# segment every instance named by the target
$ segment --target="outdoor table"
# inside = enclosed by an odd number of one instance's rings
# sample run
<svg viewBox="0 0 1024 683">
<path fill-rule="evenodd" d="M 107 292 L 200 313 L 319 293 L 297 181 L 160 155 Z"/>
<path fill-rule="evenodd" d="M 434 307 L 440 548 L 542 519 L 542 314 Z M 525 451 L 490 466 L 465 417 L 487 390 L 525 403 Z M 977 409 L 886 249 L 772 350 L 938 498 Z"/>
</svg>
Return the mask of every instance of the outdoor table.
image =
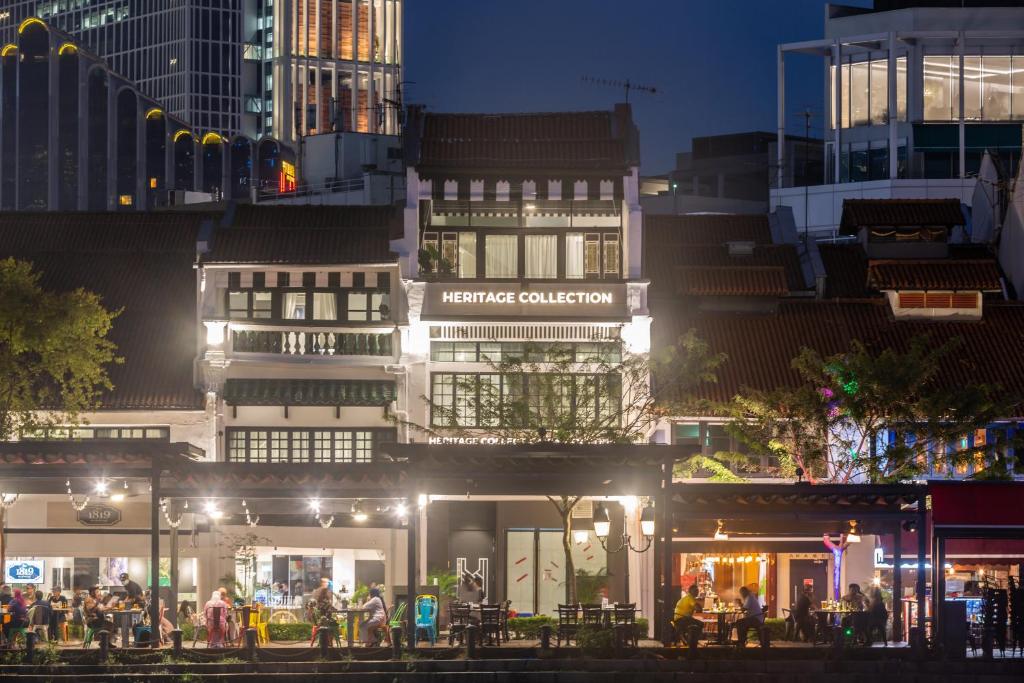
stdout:
<svg viewBox="0 0 1024 683">
<path fill-rule="evenodd" d="M 354 646 L 354 620 L 357 615 L 366 614 L 371 610 L 360 608 L 346 608 L 340 609 L 336 608 L 332 611 L 337 615 L 344 615 L 346 620 L 347 627 L 346 632 L 347 647 L 350 649 Z"/>
<path fill-rule="evenodd" d="M 718 644 L 723 645 L 727 644 L 729 631 L 726 619 L 728 615 L 739 616 L 741 612 L 735 609 L 714 609 L 701 611 L 695 614 L 714 615 L 717 621 L 717 640 Z"/>
<path fill-rule="evenodd" d="M 141 619 L 142 613 L 142 609 L 126 609 L 124 610 L 111 610 L 107 612 L 113 615 L 116 625 L 119 627 L 121 635 L 121 647 L 126 648 L 129 646 L 131 631 L 132 626 L 136 623 L 137 619 Z"/>
<path fill-rule="evenodd" d="M 602 606 L 602 625 L 609 628 L 612 624 L 612 620 L 614 616 L 616 607 L 613 603 L 606 606 Z M 634 613 L 639 612 L 639 608 L 634 607 L 633 609 Z"/>
</svg>

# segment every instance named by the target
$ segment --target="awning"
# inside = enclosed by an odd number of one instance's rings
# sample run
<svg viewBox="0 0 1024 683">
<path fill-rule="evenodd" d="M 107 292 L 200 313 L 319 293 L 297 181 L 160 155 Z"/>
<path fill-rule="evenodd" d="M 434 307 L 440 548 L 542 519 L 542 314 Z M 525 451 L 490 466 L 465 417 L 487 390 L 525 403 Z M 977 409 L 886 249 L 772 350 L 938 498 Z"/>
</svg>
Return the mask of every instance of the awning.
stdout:
<svg viewBox="0 0 1024 683">
<path fill-rule="evenodd" d="M 227 379 L 223 394 L 225 402 L 231 405 L 260 406 L 384 406 L 396 399 L 395 381 L 381 380 L 308 380 L 280 379 Z"/>
</svg>

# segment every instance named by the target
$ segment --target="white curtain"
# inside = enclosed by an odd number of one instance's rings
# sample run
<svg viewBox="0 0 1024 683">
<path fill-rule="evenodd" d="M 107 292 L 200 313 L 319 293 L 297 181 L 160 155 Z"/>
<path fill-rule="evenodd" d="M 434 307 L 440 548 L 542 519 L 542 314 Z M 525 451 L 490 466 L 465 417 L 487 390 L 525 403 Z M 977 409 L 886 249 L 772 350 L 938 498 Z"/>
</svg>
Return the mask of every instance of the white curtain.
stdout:
<svg viewBox="0 0 1024 683">
<path fill-rule="evenodd" d="M 315 292 L 313 296 L 313 302 L 314 306 L 313 317 L 316 320 L 337 320 L 337 308 L 336 295 L 333 293 Z"/>
<path fill-rule="evenodd" d="M 557 235 L 527 235 L 525 245 L 525 277 L 535 279 L 557 278 Z"/>
<path fill-rule="evenodd" d="M 518 278 L 517 256 L 518 252 L 518 241 L 516 235 L 486 235 L 485 240 L 485 278 Z"/>
<path fill-rule="evenodd" d="M 584 235 L 581 233 L 566 233 L 566 271 L 565 276 L 569 279 L 580 279 L 584 278 Z"/>
<path fill-rule="evenodd" d="M 459 278 L 475 278 L 477 261 L 476 250 L 476 232 L 460 232 L 458 240 L 458 261 L 457 274 Z"/>
<path fill-rule="evenodd" d="M 306 301 L 304 292 L 287 292 L 284 296 L 284 303 L 283 310 L 285 319 L 305 319 Z"/>
</svg>

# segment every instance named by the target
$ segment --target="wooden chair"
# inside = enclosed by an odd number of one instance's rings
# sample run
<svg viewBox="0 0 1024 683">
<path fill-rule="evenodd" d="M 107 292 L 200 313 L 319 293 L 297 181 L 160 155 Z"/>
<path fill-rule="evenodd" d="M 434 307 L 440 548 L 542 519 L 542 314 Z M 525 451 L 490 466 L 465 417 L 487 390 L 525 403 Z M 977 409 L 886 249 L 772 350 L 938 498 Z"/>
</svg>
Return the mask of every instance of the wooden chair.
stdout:
<svg viewBox="0 0 1024 683">
<path fill-rule="evenodd" d="M 556 633 L 556 646 L 560 648 L 563 637 L 567 644 L 573 639 L 577 637 L 580 624 L 579 617 L 579 612 L 576 605 L 563 605 L 559 604 L 557 609 L 558 613 L 559 621 Z"/>
<path fill-rule="evenodd" d="M 508 623 L 511 600 L 505 600 L 501 605 L 501 609 L 500 613 L 501 619 L 502 635 L 505 641 L 509 643 L 510 639 Z"/>
<path fill-rule="evenodd" d="M 488 644 L 492 645 L 496 644 L 500 646 L 502 637 L 501 615 L 500 617 L 501 606 L 497 604 L 482 604 L 480 607 L 481 616 L 480 625 L 480 629 L 481 636 L 487 639 Z"/>
<path fill-rule="evenodd" d="M 457 638 L 462 646 L 466 634 L 466 630 L 470 623 L 470 607 L 468 603 L 453 602 L 449 604 L 449 645 L 452 646 Z"/>
<path fill-rule="evenodd" d="M 634 647 L 638 647 L 638 638 L 636 624 L 636 614 L 635 603 L 617 604 L 613 609 L 613 617 L 615 626 L 624 625 L 628 627 L 627 634 L 628 639 Z"/>
<path fill-rule="evenodd" d="M 585 626 L 593 626 L 600 627 L 604 625 L 604 610 L 600 604 L 585 604 L 581 606 L 582 612 L 582 624 Z"/>
</svg>

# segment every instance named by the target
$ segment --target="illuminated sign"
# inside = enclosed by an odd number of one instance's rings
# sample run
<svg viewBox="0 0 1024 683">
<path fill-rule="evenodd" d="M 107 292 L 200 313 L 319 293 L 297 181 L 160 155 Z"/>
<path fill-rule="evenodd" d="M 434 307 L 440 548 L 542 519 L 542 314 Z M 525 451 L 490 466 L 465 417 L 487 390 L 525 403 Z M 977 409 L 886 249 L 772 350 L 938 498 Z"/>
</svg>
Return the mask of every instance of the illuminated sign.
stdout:
<svg viewBox="0 0 1024 683">
<path fill-rule="evenodd" d="M 426 282 L 422 316 L 426 319 L 441 320 L 448 318 L 478 317 L 496 319 L 548 318 L 552 317 L 627 320 L 626 285 L 621 283 L 598 283 L 506 282 L 486 283 Z"/>
<path fill-rule="evenodd" d="M 41 560 L 10 560 L 5 563 L 5 582 L 22 584 L 27 583 L 38 583 L 42 581 L 45 573 L 45 561 Z"/>
<path fill-rule="evenodd" d="M 296 168 L 291 162 L 281 160 L 281 171 L 279 177 L 279 193 L 296 191 Z"/>
<path fill-rule="evenodd" d="M 107 505 L 97 504 L 87 506 L 82 510 L 77 512 L 77 518 L 80 523 L 87 526 L 113 526 L 121 523 L 122 515 L 119 509 Z"/>
<path fill-rule="evenodd" d="M 470 437 L 446 437 L 432 436 L 428 438 L 428 444 L 433 445 L 492 445 L 515 444 L 519 443 L 520 439 L 494 436 Z"/>
</svg>

